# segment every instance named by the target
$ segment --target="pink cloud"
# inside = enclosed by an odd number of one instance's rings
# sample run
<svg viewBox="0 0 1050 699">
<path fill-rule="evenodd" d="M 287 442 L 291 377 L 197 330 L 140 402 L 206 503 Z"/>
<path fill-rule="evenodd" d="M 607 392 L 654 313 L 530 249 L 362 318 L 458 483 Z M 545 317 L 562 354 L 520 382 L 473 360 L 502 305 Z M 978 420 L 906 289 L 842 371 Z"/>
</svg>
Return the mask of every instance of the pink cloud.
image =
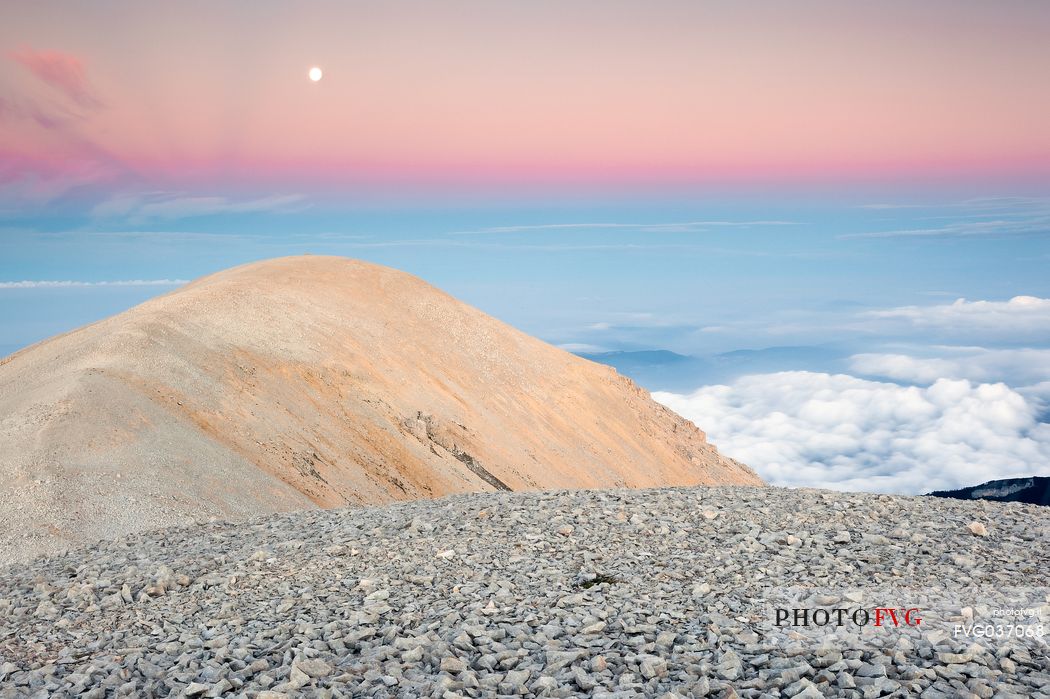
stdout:
<svg viewBox="0 0 1050 699">
<path fill-rule="evenodd" d="M 9 54 L 11 58 L 27 69 L 39 79 L 62 93 L 82 107 L 96 108 L 103 106 L 89 82 L 83 62 L 75 56 L 57 51 L 39 51 L 29 48 L 24 48 Z"/>
<path fill-rule="evenodd" d="M 96 158 L 71 153 L 63 154 L 30 154 L 0 147 L 0 215 L 17 212 L 25 212 L 49 204 L 78 190 L 94 187 L 116 187 L 120 181 L 122 173 L 116 166 Z"/>
</svg>

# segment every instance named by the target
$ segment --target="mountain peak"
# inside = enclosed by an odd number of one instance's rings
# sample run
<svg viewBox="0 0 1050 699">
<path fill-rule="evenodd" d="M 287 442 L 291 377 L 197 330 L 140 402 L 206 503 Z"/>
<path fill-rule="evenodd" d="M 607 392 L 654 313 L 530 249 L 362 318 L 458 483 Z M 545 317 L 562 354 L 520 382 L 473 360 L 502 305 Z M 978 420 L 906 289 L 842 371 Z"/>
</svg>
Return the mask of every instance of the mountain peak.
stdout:
<svg viewBox="0 0 1050 699">
<path fill-rule="evenodd" d="M 0 364 L 0 449 L 11 456 L 0 463 L 0 503 L 23 503 L 22 509 L 4 505 L 0 560 L 72 543 L 119 536 L 130 531 L 215 517 L 233 519 L 289 509 L 371 504 L 469 491 L 762 483 L 752 470 L 719 454 L 694 425 L 651 400 L 648 393 L 610 369 L 541 342 L 457 300 L 412 275 L 377 265 L 338 257 L 297 256 L 252 263 L 210 275 L 118 315 L 25 349 Z"/>
</svg>

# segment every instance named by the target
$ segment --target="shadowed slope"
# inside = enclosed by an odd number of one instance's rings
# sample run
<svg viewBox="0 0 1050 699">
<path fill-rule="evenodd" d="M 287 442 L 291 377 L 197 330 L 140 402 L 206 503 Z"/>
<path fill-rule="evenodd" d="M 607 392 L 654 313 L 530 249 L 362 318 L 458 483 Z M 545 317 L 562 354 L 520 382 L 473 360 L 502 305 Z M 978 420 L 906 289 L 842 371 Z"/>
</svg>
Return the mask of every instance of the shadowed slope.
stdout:
<svg viewBox="0 0 1050 699">
<path fill-rule="evenodd" d="M 762 483 L 749 468 L 718 454 L 694 425 L 652 401 L 646 392 L 608 368 L 579 358 L 526 335 L 405 273 L 349 259 L 305 256 L 250 264 L 204 278 L 111 318 L 28 348 L 0 363 L 0 515 L 0 561 L 66 543 L 112 537 L 133 530 L 214 516 L 228 518 L 308 507 L 368 504 L 478 490 Z"/>
</svg>

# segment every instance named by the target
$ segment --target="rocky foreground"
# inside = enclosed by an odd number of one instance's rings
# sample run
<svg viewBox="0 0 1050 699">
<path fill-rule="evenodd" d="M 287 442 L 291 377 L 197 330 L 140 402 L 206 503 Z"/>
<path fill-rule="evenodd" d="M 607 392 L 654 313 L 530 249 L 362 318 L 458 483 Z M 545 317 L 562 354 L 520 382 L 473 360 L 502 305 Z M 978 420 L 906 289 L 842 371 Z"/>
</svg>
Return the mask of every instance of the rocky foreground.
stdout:
<svg viewBox="0 0 1050 699">
<path fill-rule="evenodd" d="M 1050 631 L 1050 510 L 1037 506 L 763 488 L 696 488 L 466 495 L 373 508 L 297 512 L 234 525 L 222 523 L 143 534 L 0 571 L 0 696 L 238 696 L 271 699 L 282 696 L 804 696 L 1050 696 L 1050 662 L 1042 632 Z M 882 611 L 883 625 L 776 625 L 790 608 L 820 621 L 819 610 L 845 609 L 846 620 L 894 607 L 897 626 Z M 1000 625 L 999 638 L 973 635 L 976 627 Z"/>
</svg>

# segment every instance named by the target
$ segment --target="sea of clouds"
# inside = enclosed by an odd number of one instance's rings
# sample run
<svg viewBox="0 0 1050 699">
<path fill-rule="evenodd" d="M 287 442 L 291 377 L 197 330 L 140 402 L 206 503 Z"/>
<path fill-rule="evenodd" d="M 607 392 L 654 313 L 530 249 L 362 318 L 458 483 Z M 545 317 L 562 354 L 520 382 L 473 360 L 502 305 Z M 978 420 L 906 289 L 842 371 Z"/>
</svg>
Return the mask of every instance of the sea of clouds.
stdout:
<svg viewBox="0 0 1050 699">
<path fill-rule="evenodd" d="M 725 385 L 703 386 L 691 393 L 654 392 L 654 398 L 701 426 L 722 452 L 755 468 L 768 482 L 778 485 L 911 494 L 975 485 L 992 479 L 1050 474 L 1050 350 L 1042 346 L 1050 330 L 1050 301 L 1025 296 L 1002 302 L 955 302 L 949 305 L 895 309 L 870 315 L 873 320 L 902 322 L 937 336 L 937 343 L 951 338 L 968 343 L 915 345 L 912 353 L 862 353 L 849 357 L 850 374 L 791 371 L 743 376 Z M 1034 344 L 1038 346 L 986 347 L 974 343 L 981 338 L 1010 343 Z"/>
</svg>

